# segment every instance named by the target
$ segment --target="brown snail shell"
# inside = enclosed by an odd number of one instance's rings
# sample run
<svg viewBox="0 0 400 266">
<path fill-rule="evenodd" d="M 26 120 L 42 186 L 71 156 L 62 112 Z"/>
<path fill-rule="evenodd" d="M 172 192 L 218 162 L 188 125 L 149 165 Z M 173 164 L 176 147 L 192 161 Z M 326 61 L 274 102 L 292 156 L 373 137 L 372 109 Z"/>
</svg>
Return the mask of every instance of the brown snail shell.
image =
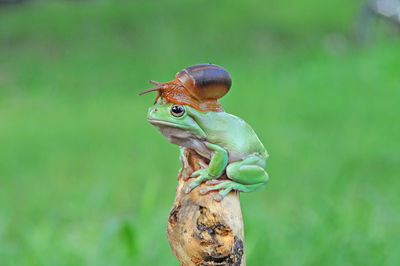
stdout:
<svg viewBox="0 0 400 266">
<path fill-rule="evenodd" d="M 150 82 L 158 86 L 145 91 L 144 91 L 139 95 L 152 91 L 158 91 L 156 102 L 160 96 L 168 101 L 177 104 L 188 105 L 196 109 L 203 111 L 211 110 L 212 111 L 223 111 L 218 99 L 225 95 L 230 89 L 232 81 L 228 72 L 223 68 L 217 65 L 211 64 L 200 64 L 196 65 L 190 66 L 177 73 L 175 79 L 169 82 L 161 83 L 152 81 Z"/>
</svg>

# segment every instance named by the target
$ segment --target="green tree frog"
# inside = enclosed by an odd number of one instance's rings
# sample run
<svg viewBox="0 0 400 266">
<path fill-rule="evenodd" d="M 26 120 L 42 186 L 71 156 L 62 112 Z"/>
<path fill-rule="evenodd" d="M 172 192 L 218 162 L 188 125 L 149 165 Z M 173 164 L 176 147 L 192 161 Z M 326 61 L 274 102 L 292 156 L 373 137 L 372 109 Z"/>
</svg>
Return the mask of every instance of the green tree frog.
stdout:
<svg viewBox="0 0 400 266">
<path fill-rule="evenodd" d="M 185 189 L 186 194 L 204 182 L 209 185 L 199 191 L 202 195 L 212 191 L 219 191 L 214 197 L 219 202 L 231 191 L 252 192 L 265 186 L 269 178 L 265 170 L 268 153 L 254 131 L 245 121 L 238 117 L 225 112 L 207 111 L 200 111 L 187 105 L 178 105 L 171 103 L 165 104 L 159 101 L 148 109 L 147 120 L 161 131 L 169 142 L 181 146 L 181 161 L 185 163 L 184 153 L 186 149 L 191 149 L 200 155 L 210 160 L 208 167 L 195 171 L 190 177 L 196 178 Z M 225 172 L 229 179 L 217 180 Z"/>
</svg>

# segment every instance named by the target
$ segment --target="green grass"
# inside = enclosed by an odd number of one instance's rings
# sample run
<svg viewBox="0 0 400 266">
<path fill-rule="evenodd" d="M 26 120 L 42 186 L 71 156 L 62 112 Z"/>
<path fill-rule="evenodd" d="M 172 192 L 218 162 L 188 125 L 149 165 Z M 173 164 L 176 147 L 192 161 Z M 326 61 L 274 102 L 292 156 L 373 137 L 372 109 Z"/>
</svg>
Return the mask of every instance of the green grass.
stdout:
<svg viewBox="0 0 400 266">
<path fill-rule="evenodd" d="M 268 165 L 271 180 L 268 188 L 241 196 L 246 235 L 246 253 L 248 265 L 397 265 L 400 260 L 399 136 L 400 62 L 399 39 L 389 35 L 383 22 L 374 28 L 375 40 L 367 45 L 356 44 L 350 34 L 360 1 L 264 1 L 171 1 L 162 5 L 154 1 L 102 1 L 36 3 L 0 9 L 0 265 L 179 265 L 170 250 L 165 234 L 166 220 L 174 198 L 179 148 L 167 142 L 145 119 L 147 107 L 152 104 L 155 95 L 137 96 L 138 92 L 149 87 L 148 80 L 170 81 L 176 72 L 190 64 L 210 62 L 224 66 L 233 76 L 233 88 L 221 101 L 226 110 L 243 118 L 252 125 L 271 155 Z"/>
</svg>

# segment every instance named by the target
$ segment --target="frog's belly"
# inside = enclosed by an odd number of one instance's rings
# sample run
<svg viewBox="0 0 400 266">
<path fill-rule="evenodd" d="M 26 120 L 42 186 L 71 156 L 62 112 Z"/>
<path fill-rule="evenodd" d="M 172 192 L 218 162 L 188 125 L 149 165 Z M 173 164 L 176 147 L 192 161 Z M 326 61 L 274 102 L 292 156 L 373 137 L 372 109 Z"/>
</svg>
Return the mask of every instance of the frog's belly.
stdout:
<svg viewBox="0 0 400 266">
<path fill-rule="evenodd" d="M 212 151 L 208 149 L 204 142 L 205 142 L 205 139 L 188 130 L 183 130 L 178 128 L 166 126 L 164 125 L 160 126 L 159 124 L 155 123 L 154 124 L 167 139 L 171 143 L 188 148 L 195 150 L 199 154 L 207 159 L 211 159 Z"/>
<path fill-rule="evenodd" d="M 172 137 L 168 140 L 172 143 L 191 149 L 195 150 L 198 154 L 210 160 L 212 156 L 212 150 L 208 149 L 203 140 L 196 139 L 194 138 L 184 139 L 173 137 Z"/>
<path fill-rule="evenodd" d="M 190 131 L 167 126 L 163 125 L 161 127 L 158 123 L 153 123 L 167 139 L 171 143 L 191 149 L 195 150 L 198 154 L 210 160 L 212 156 L 213 151 L 207 148 L 206 144 L 205 146 L 206 139 L 199 136 Z M 229 151 L 229 163 L 238 161 L 243 160 L 246 156 L 246 154 L 241 153 L 234 151 Z"/>
<path fill-rule="evenodd" d="M 168 140 L 172 143 L 191 149 L 195 150 L 198 154 L 210 160 L 213 154 L 213 151 L 208 148 L 205 144 L 206 141 L 193 138 L 185 139 L 173 137 L 169 137 L 170 138 Z M 229 158 L 228 162 L 230 163 L 242 160 L 246 157 L 246 155 L 238 152 L 233 151 L 229 151 L 228 154 L 228 158 Z"/>
</svg>

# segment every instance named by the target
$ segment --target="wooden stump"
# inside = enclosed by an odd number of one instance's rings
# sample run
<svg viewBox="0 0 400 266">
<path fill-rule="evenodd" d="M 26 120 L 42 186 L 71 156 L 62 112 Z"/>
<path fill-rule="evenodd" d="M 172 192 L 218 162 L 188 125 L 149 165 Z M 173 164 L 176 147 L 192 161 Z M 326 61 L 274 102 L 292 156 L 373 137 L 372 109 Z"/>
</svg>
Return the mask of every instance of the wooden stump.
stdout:
<svg viewBox="0 0 400 266">
<path fill-rule="evenodd" d="M 230 193 L 220 202 L 214 201 L 213 195 L 214 191 L 202 196 L 198 191 L 206 184 L 200 185 L 188 194 L 184 194 L 184 188 L 195 179 L 184 180 L 185 178 L 180 178 L 177 188 L 175 200 L 167 221 L 167 237 L 174 255 L 176 256 L 183 266 L 196 265 L 245 265 L 244 242 L 244 236 L 243 223 L 239 198 L 239 193 L 234 191 Z M 189 165 L 184 176 L 188 177 L 194 171 L 208 165 L 208 161 L 198 155 L 193 151 L 188 151 L 186 155 Z M 221 177 L 226 179 L 226 175 Z"/>
</svg>

